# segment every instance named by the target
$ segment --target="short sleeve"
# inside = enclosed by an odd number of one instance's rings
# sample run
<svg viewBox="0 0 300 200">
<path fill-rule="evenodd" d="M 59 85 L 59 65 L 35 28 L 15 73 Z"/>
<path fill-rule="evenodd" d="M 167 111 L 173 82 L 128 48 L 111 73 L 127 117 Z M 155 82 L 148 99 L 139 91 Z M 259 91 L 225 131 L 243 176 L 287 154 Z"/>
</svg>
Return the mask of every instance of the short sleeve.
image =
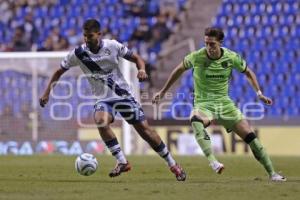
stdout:
<svg viewBox="0 0 300 200">
<path fill-rule="evenodd" d="M 60 66 L 62 66 L 60 67 L 66 70 L 70 69 L 70 68 L 78 65 L 78 63 L 79 65 L 78 60 L 75 54 L 75 49 L 71 51 L 70 51 L 68 55 L 63 59 Z"/>
<path fill-rule="evenodd" d="M 246 71 L 247 67 L 246 61 L 243 59 L 242 58 L 239 54 L 235 54 L 233 57 L 233 68 L 234 68 L 240 72 L 242 73 Z"/>
<path fill-rule="evenodd" d="M 192 54 L 188 54 L 188 55 L 184 57 L 183 64 L 185 69 L 189 69 L 194 68 L 193 58 Z"/>
<path fill-rule="evenodd" d="M 130 50 L 124 45 L 115 40 L 113 40 L 113 44 L 117 49 L 119 58 L 120 57 L 124 57 L 122 58 L 126 57 L 124 58 L 128 57 L 132 57 L 130 56 L 134 53 Z"/>
</svg>

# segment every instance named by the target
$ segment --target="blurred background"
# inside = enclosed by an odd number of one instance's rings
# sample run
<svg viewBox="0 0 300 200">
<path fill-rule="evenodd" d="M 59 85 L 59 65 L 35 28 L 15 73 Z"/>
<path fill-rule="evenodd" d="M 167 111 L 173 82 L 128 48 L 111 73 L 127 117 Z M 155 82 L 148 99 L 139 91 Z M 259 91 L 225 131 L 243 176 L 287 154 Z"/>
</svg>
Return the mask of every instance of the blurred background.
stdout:
<svg viewBox="0 0 300 200">
<path fill-rule="evenodd" d="M 271 155 L 300 155 L 300 10 L 300 0 L 147 0 L 0 0 L 0 6 L 0 141 L 0 155 L 14 154 L 21 155 L 61 153 L 67 155 L 79 154 L 83 152 L 106 154 L 107 152 L 93 124 L 93 105 L 95 101 L 91 96 L 90 88 L 86 80 L 80 78 L 80 70 L 71 70 L 63 76 L 61 84 L 58 84 L 47 107 L 41 110 L 38 105 L 38 97 L 42 95 L 51 74 L 58 68 L 61 61 L 67 52 L 83 42 L 81 27 L 84 21 L 89 18 L 95 18 L 100 21 L 104 38 L 116 39 L 141 55 L 147 64 L 146 68 L 151 77 L 146 83 L 132 84 L 139 91 L 138 95 L 151 125 L 155 128 L 174 154 L 185 155 L 202 154 L 195 141 L 188 121 L 192 106 L 193 80 L 191 71 L 186 72 L 182 78 L 172 87 L 170 95 L 162 101 L 161 106 L 154 106 L 150 103 L 153 93 L 161 88 L 176 65 L 190 52 L 203 46 L 204 29 L 209 26 L 221 27 L 225 33 L 224 46 L 237 52 L 247 61 L 248 65 L 256 74 L 264 94 L 271 97 L 275 103 L 270 107 L 255 104 L 252 112 L 247 114 L 254 129 Z M 212 125 L 207 129 L 212 136 L 214 150 L 219 154 L 248 154 L 250 150 L 233 134 L 227 134 L 223 128 L 217 125 Z M 243 111 L 246 105 L 257 102 L 256 95 L 243 74 L 233 72 L 231 83 L 230 96 Z M 118 119 L 113 126 L 127 154 L 153 154 L 152 150 L 131 130 L 123 133 L 127 125 Z M 132 76 L 136 72 L 132 71 L 128 76 Z"/>
</svg>

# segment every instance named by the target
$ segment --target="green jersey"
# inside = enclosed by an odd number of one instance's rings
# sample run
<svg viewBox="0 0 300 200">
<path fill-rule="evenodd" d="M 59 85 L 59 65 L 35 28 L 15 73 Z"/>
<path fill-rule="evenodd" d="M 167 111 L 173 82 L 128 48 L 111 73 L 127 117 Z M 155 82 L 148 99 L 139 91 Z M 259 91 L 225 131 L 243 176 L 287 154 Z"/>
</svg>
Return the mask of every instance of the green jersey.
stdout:
<svg viewBox="0 0 300 200">
<path fill-rule="evenodd" d="M 205 102 L 218 101 L 226 99 L 229 99 L 228 92 L 229 81 L 232 73 L 232 69 L 235 68 L 240 72 L 244 72 L 247 66 L 245 61 L 236 53 L 226 48 L 222 47 L 222 55 L 220 59 L 214 60 L 210 59 L 207 55 L 205 47 L 200 49 L 187 55 L 184 59 L 184 67 L 188 69 L 193 68 L 194 88 L 194 101 L 195 105 L 201 102 Z"/>
</svg>

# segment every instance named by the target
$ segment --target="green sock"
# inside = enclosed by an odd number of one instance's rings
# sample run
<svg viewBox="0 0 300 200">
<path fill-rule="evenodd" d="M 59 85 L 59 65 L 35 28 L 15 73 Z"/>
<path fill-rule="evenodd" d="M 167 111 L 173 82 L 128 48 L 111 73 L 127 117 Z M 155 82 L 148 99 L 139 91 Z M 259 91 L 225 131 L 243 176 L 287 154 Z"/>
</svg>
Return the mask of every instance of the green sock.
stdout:
<svg viewBox="0 0 300 200">
<path fill-rule="evenodd" d="M 193 121 L 192 124 L 193 130 L 195 134 L 196 139 L 202 150 L 204 154 L 210 162 L 214 161 L 218 161 L 217 160 L 213 154 L 211 146 L 211 142 L 210 138 L 205 129 L 202 123 L 197 121 Z"/>
<path fill-rule="evenodd" d="M 260 142 L 256 137 L 254 140 L 249 143 L 249 145 L 256 159 L 263 165 L 265 169 L 268 173 L 270 175 L 271 175 L 275 172 L 271 161 L 270 158 Z"/>
</svg>

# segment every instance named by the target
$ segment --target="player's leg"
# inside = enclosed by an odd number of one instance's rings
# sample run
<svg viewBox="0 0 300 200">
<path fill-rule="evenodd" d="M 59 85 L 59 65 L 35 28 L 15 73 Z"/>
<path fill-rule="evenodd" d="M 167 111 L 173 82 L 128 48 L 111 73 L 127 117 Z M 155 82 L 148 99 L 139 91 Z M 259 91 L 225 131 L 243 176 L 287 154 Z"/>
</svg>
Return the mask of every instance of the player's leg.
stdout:
<svg viewBox="0 0 300 200">
<path fill-rule="evenodd" d="M 133 97 L 130 99 L 126 99 L 122 101 L 115 105 L 115 106 L 117 110 L 128 123 L 132 125 L 142 138 L 161 156 L 167 161 L 169 166 L 172 166 L 176 164 L 176 163 L 170 154 L 164 143 L 162 141 L 159 135 L 152 129 L 150 127 L 146 119 L 145 118 L 144 112 L 140 106 Z"/>
<path fill-rule="evenodd" d="M 167 163 L 170 168 L 170 169 L 175 175 L 178 181 L 184 181 L 186 178 L 186 174 L 180 165 L 176 163 L 176 162 L 169 151 L 164 143 L 161 139 L 160 137 L 155 130 L 150 127 L 146 119 L 135 123 L 133 125 L 135 129 L 144 140 L 148 142 L 148 143 Z"/>
<path fill-rule="evenodd" d="M 156 131 L 151 128 L 150 127 L 147 121 L 148 120 L 146 120 L 133 124 L 133 126 L 138 133 L 152 148 L 154 150 L 163 158 L 165 159 L 169 167 L 173 166 L 177 163 L 176 162 L 171 155 L 168 150 L 166 146 L 159 136 Z"/>
<path fill-rule="evenodd" d="M 268 173 L 270 175 L 274 173 L 275 173 L 272 163 L 270 159 L 265 150 L 257 138 L 255 134 L 250 127 L 250 126 L 246 120 L 244 119 L 242 119 L 234 125 L 232 129 L 238 135 L 249 145 L 252 151 L 254 156 L 264 167 Z"/>
<path fill-rule="evenodd" d="M 110 123 L 113 121 L 113 117 L 110 113 L 106 112 L 99 111 L 95 111 L 94 116 L 94 120 L 96 124 L 99 131 L 99 133 L 103 141 L 109 141 L 117 137 L 115 135 L 113 132 L 110 127 Z"/>
<path fill-rule="evenodd" d="M 191 119 L 191 123 L 195 137 L 204 154 L 207 158 L 213 170 L 220 174 L 221 174 L 224 168 L 224 165 L 217 160 L 213 153 L 211 142 L 210 138 L 205 128 L 209 126 L 210 124 L 211 119 L 204 112 L 195 109 L 192 113 Z"/>
<path fill-rule="evenodd" d="M 267 172 L 270 177 L 271 181 L 286 181 L 286 178 L 276 173 L 272 164 L 271 160 L 266 151 L 260 142 L 257 138 L 255 134 L 252 130 L 248 122 L 244 119 L 242 119 L 233 126 L 233 131 L 239 135 L 250 147 L 253 153 L 255 158 L 261 163 Z"/>
<path fill-rule="evenodd" d="M 95 107 L 94 119 L 102 139 L 105 143 L 107 147 L 115 158 L 116 158 L 117 162 L 116 166 L 115 167 L 109 174 L 110 177 L 114 177 L 119 175 L 123 172 L 128 172 L 131 168 L 131 167 L 124 154 L 119 144 L 117 139 L 110 126 L 110 123 L 112 123 L 114 119 L 113 114 L 110 110 L 111 109 L 104 109 L 104 107 L 109 108 L 109 105 L 105 105 L 104 103 L 98 103 Z"/>
<path fill-rule="evenodd" d="M 129 98 L 131 99 L 125 99 L 119 102 L 115 106 L 116 109 L 129 124 L 133 125 L 135 129 L 144 140 L 147 141 L 150 146 L 163 158 L 164 158 L 170 167 L 171 171 L 176 175 L 177 180 L 182 181 L 186 180 L 186 175 L 184 171 L 175 161 L 168 150 L 166 146 L 163 142 L 158 134 L 152 129 L 150 127 L 147 122 L 145 118 L 144 112 L 141 107 L 134 98 Z"/>
</svg>

